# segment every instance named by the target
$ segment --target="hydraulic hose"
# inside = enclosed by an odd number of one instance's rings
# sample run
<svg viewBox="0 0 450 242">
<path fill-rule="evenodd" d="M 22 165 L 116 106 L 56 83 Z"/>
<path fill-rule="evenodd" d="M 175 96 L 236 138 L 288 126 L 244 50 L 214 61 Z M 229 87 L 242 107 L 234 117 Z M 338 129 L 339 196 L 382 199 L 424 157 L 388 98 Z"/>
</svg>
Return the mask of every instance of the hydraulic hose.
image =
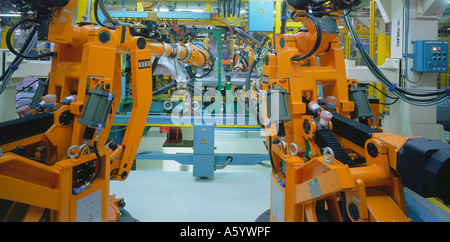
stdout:
<svg viewBox="0 0 450 242">
<path fill-rule="evenodd" d="M 311 50 L 306 54 L 302 56 L 298 57 L 294 57 L 290 60 L 295 61 L 299 61 L 304 60 L 310 57 L 317 51 L 321 44 L 322 40 L 322 28 L 320 24 L 312 14 L 308 13 L 303 13 L 305 14 L 300 14 L 304 16 L 305 16 L 314 24 L 316 28 L 317 36 L 315 44 Z M 296 10 L 291 13 L 291 18 L 293 18 L 295 14 Z"/>
<path fill-rule="evenodd" d="M 253 70 L 258 62 L 258 60 L 254 60 L 250 66 L 249 70 L 247 71 L 246 78 L 246 91 L 247 97 L 246 97 L 248 104 L 248 109 L 252 114 L 256 115 L 255 119 L 260 127 L 265 128 L 265 127 L 260 121 L 260 114 L 257 109 L 256 111 L 254 108 L 251 101 L 251 96 L 250 88 L 251 76 L 253 72 Z"/>
<path fill-rule="evenodd" d="M 20 52 L 20 53 L 15 50 L 11 42 L 12 36 L 15 30 L 21 25 L 28 22 L 32 23 L 36 23 L 35 21 L 29 18 L 24 18 L 26 19 L 21 20 L 11 27 L 7 33 L 6 38 L 6 44 L 9 50 L 16 56 L 28 59 L 37 59 L 57 55 L 54 53 L 45 53 L 40 55 L 34 56 L 28 56 L 24 54 L 24 50 L 26 49 L 27 45 L 24 46 Z M 28 39 L 33 38 L 33 37 L 36 33 L 38 29 L 38 26 L 34 25 L 29 35 L 30 36 L 27 40 L 26 44 L 28 43 L 29 46 L 30 41 L 28 41 Z"/>
<path fill-rule="evenodd" d="M 405 102 L 412 105 L 419 106 L 430 106 L 438 104 L 446 100 L 449 100 L 450 96 L 447 94 L 446 89 L 442 90 L 436 90 L 432 91 L 430 90 L 399 87 L 394 84 L 388 80 L 386 76 L 385 76 L 363 48 L 356 33 L 351 24 L 347 13 L 344 13 L 344 19 L 346 24 L 353 38 L 357 44 L 357 47 L 361 54 L 369 69 L 376 79 L 382 83 L 385 88 L 392 92 L 398 97 Z M 424 99 L 422 97 L 431 97 L 433 96 L 438 96 L 434 98 Z"/>
<path fill-rule="evenodd" d="M 37 40 L 37 36 L 36 32 L 32 32 L 27 38 L 22 49 L 18 52 L 22 55 L 23 56 L 17 56 L 16 57 L 12 63 L 8 68 L 2 75 L 0 78 L 1 85 L 0 86 L 0 93 L 1 95 L 7 86 L 11 77 L 18 68 L 18 67 L 22 62 L 24 60 L 23 55 L 25 55 L 29 53 L 29 52 L 35 44 Z"/>
<path fill-rule="evenodd" d="M 91 183 L 97 179 L 101 171 L 103 166 L 103 162 L 99 153 L 97 145 L 97 140 L 95 140 L 93 144 L 93 146 L 94 152 L 97 158 L 98 166 L 98 170 L 94 176 L 89 183 Z"/>
<path fill-rule="evenodd" d="M 259 41 L 257 40 L 252 36 L 242 30 L 238 28 L 234 28 L 234 31 L 238 33 L 238 34 L 243 36 L 249 39 L 254 43 L 259 46 L 261 47 L 264 45 Z"/>
<path fill-rule="evenodd" d="M 156 96 L 166 92 L 171 89 L 176 87 L 177 86 L 177 82 L 173 82 L 164 87 L 153 92 L 153 96 Z"/>
</svg>

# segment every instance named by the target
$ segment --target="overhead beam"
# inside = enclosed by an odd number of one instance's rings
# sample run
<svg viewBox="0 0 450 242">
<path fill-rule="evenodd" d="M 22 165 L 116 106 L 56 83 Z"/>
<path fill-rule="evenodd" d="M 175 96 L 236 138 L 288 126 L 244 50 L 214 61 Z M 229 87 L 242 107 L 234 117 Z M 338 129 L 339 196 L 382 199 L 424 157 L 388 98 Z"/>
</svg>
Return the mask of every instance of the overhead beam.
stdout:
<svg viewBox="0 0 450 242">
<path fill-rule="evenodd" d="M 376 0 L 377 6 L 382 16 L 385 23 L 390 23 L 391 21 L 391 1 L 389 0 Z"/>
</svg>

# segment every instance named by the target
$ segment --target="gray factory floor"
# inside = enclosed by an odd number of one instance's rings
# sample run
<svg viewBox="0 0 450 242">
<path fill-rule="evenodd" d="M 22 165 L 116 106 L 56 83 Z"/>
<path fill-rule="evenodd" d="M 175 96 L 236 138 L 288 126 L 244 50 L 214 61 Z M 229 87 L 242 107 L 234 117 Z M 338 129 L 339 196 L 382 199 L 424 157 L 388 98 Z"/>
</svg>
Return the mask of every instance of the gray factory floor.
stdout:
<svg viewBox="0 0 450 242">
<path fill-rule="evenodd" d="M 193 176 L 191 165 L 181 165 L 174 161 L 146 160 L 136 159 L 136 170 L 132 170 L 126 181 L 110 181 L 110 193 L 125 199 L 126 204 L 125 209 L 136 219 L 143 222 L 253 222 L 265 211 L 270 208 L 270 168 L 259 165 L 229 165 L 225 169 L 214 171 L 214 178 L 198 178 Z M 258 132 L 251 132 L 220 130 L 215 131 L 215 153 L 244 154 L 268 154 L 263 142 L 265 138 Z M 167 135 L 159 132 L 158 128 L 152 127 L 142 140 L 139 150 L 150 150 L 167 153 L 192 153 L 192 148 L 187 147 L 169 148 L 164 146 Z M 183 128 L 183 139 L 189 139 L 193 137 L 192 129 Z"/>
<path fill-rule="evenodd" d="M 196 178 L 192 176 L 192 172 L 186 171 L 137 170 L 132 172 L 127 180 L 123 182 L 117 181 L 112 181 L 110 186 L 111 194 L 125 198 L 126 204 L 125 208 L 133 217 L 142 222 L 253 222 L 260 215 L 270 207 L 270 172 L 268 168 L 255 166 L 247 169 L 237 170 L 231 168 L 215 172 L 214 178 Z"/>
</svg>

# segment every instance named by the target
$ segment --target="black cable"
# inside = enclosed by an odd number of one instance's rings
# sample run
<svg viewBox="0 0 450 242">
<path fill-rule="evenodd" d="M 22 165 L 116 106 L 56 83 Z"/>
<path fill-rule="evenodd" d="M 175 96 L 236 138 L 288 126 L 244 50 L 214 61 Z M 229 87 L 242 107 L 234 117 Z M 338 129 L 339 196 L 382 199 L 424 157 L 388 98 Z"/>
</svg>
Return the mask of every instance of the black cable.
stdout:
<svg viewBox="0 0 450 242">
<path fill-rule="evenodd" d="M 410 100 L 417 102 L 429 102 L 434 101 L 434 100 L 443 98 L 447 97 L 447 94 L 445 94 L 439 97 L 437 97 L 426 99 L 419 99 L 410 97 L 406 97 Z M 407 95 L 412 96 L 408 94 L 403 94 L 403 95 Z M 433 95 L 436 96 L 438 95 Z"/>
<path fill-rule="evenodd" d="M 394 101 L 390 103 L 380 103 L 378 104 L 388 106 L 393 105 L 397 102 L 399 102 L 397 101 L 401 99 L 397 98 L 396 97 L 395 101 Z"/>
<path fill-rule="evenodd" d="M 155 58 L 152 64 L 152 74 L 155 70 L 157 65 L 158 65 L 160 58 L 159 57 L 155 57 Z"/>
<path fill-rule="evenodd" d="M 27 59 L 36 59 L 48 57 L 57 55 L 55 54 L 57 53 L 46 53 L 36 56 L 28 56 L 23 54 L 25 50 L 31 42 L 31 41 L 36 33 L 38 28 L 38 25 L 34 25 L 29 35 L 29 37 L 24 45 L 21 50 L 20 53 L 15 50 L 11 42 L 12 36 L 16 28 L 17 28 L 21 25 L 28 22 L 33 23 L 38 23 L 36 21 L 29 18 L 25 18 L 15 24 L 11 27 L 7 33 L 6 38 L 6 44 L 8 48 L 14 55 Z"/>
<path fill-rule="evenodd" d="M 156 96 L 166 92 L 171 89 L 176 87 L 177 86 L 177 82 L 173 82 L 169 84 L 164 87 L 157 90 L 153 92 L 153 96 Z"/>
<path fill-rule="evenodd" d="M 226 0 L 222 0 L 223 8 L 222 10 L 222 14 L 225 18 L 226 15 L 226 11 L 227 13 L 226 8 Z"/>
<path fill-rule="evenodd" d="M 269 144 L 268 148 L 269 152 L 269 158 L 272 169 L 272 171 L 277 178 L 278 178 L 278 174 L 275 167 L 273 160 L 272 151 L 272 136 L 269 135 L 268 140 L 269 138 Z"/>
<path fill-rule="evenodd" d="M 342 202 L 341 203 L 341 210 L 343 222 L 348 222 L 350 221 L 348 215 L 347 211 L 347 207 L 345 191 L 341 191 Z"/>
<path fill-rule="evenodd" d="M 101 0 L 95 0 L 94 5 L 94 16 L 97 23 L 98 24 L 103 27 L 105 27 L 113 30 L 116 28 L 109 26 L 106 25 L 102 22 L 101 22 L 98 16 L 98 9 L 99 1 Z"/>
<path fill-rule="evenodd" d="M 246 83 L 246 91 L 249 92 L 250 92 L 250 87 L 251 77 L 253 70 L 255 67 L 258 61 L 256 60 L 254 60 L 250 66 L 250 67 L 247 72 L 246 75 L 246 80 L 245 85 Z"/>
<path fill-rule="evenodd" d="M 243 41 L 248 45 L 254 49 L 257 47 L 247 39 L 242 36 L 238 34 L 236 34 L 236 38 L 237 37 L 241 40 Z"/>
<path fill-rule="evenodd" d="M 397 97 L 392 97 L 388 95 L 388 94 L 384 92 L 374 85 L 373 84 L 369 84 L 367 85 L 371 86 L 377 90 L 385 96 L 391 99 L 400 99 Z"/>
<path fill-rule="evenodd" d="M 246 83 L 245 81 L 246 87 L 246 92 L 247 96 L 246 98 L 248 105 L 248 110 L 252 113 L 256 114 L 255 120 L 256 120 L 258 125 L 262 128 L 265 128 L 265 125 L 261 124 L 260 120 L 260 116 L 261 116 L 258 110 L 255 110 L 252 105 L 250 94 L 250 88 L 251 76 L 255 67 L 259 60 L 257 59 L 253 61 L 246 75 Z"/>
<path fill-rule="evenodd" d="M 235 65 L 235 60 L 237 55 L 236 51 L 233 55 L 232 60 L 231 58 L 232 67 L 236 66 Z"/>
<path fill-rule="evenodd" d="M 200 76 L 194 76 L 198 79 L 201 79 L 209 75 L 213 70 L 212 68 L 210 69 L 205 73 Z"/>
<path fill-rule="evenodd" d="M 428 105 L 422 102 L 430 102 L 434 101 L 435 102 L 445 99 L 447 96 L 445 90 L 441 90 L 433 92 L 421 93 L 413 93 L 409 91 L 402 87 L 397 87 L 392 91 L 403 100 L 411 104 L 415 105 L 419 105 L 419 106 L 423 104 Z M 381 82 L 388 87 L 394 86 L 393 85 L 380 70 L 374 62 L 368 55 L 362 46 L 359 46 L 358 49 L 360 52 L 369 68 L 376 77 Z M 406 95 L 418 97 L 437 96 L 439 97 L 428 99 L 417 99 L 405 96 Z M 347 26 L 351 31 L 352 29 L 347 15 L 344 19 Z M 353 32 L 352 34 L 356 41 L 359 41 Z"/>
<path fill-rule="evenodd" d="M 304 60 L 310 57 L 317 51 L 321 44 L 322 40 L 322 28 L 314 16 L 307 12 L 300 15 L 301 16 L 305 16 L 315 25 L 317 34 L 317 38 L 315 44 L 312 49 L 308 53 L 304 55 L 299 57 L 294 57 L 290 59 L 293 61 L 299 61 Z M 295 14 L 296 10 L 291 13 L 291 18 L 293 18 Z"/>
<path fill-rule="evenodd" d="M 444 98 L 448 95 L 446 93 L 441 91 L 442 92 L 426 93 L 427 94 L 421 93 L 411 93 L 400 87 L 397 87 L 393 92 L 397 94 L 398 93 L 399 93 L 406 97 L 410 101 L 417 102 L 429 102 L 440 99 Z M 389 83 L 384 85 L 391 86 L 392 84 L 375 64 L 371 58 L 369 58 L 367 53 L 361 46 L 359 49 L 362 54 L 363 58 L 366 60 L 366 64 L 370 65 L 371 69 L 384 80 L 381 80 Z M 418 99 L 410 97 L 407 97 L 405 95 L 413 96 L 417 97 L 436 96 L 441 95 L 439 94 L 443 94 L 439 97 L 427 99 Z"/>
<path fill-rule="evenodd" d="M 366 64 L 370 65 L 371 69 L 375 71 L 377 75 L 378 75 L 382 78 L 387 82 L 389 82 L 388 86 L 393 84 L 388 81 L 388 79 L 381 71 L 371 58 L 368 57 L 368 53 L 361 46 L 359 49 L 362 54 L 364 59 L 366 60 Z M 419 97 L 436 96 L 440 94 L 444 94 L 440 97 L 442 98 L 446 97 L 446 95 L 445 91 L 425 93 L 412 93 L 400 87 L 399 87 L 394 90 L 394 92 L 396 91 L 404 95 Z M 438 98 L 424 99 L 417 99 L 409 97 L 407 98 L 411 100 L 411 101 L 420 102 L 426 102 L 435 100 Z"/>
<path fill-rule="evenodd" d="M 235 29 L 234 27 L 234 32 L 237 32 L 239 36 L 240 35 L 241 35 L 249 39 L 254 43 L 259 46 L 261 47 L 264 45 L 259 41 L 255 39 L 255 38 L 244 31 L 236 27 Z"/>
<path fill-rule="evenodd" d="M 243 60 L 244 63 L 241 63 L 245 66 L 243 67 L 248 67 L 249 65 L 249 64 L 246 58 L 242 52 L 241 53 L 240 51 L 239 56 L 243 58 L 240 59 Z"/>
<path fill-rule="evenodd" d="M 98 170 L 94 176 L 89 183 L 91 183 L 96 180 L 99 175 L 101 171 L 103 166 L 103 162 L 100 155 L 98 151 L 97 142 L 95 139 L 93 146 L 94 152 L 97 158 L 98 166 Z"/>
<path fill-rule="evenodd" d="M 445 91 L 430 93 L 432 92 L 428 93 L 412 93 L 404 89 L 399 89 L 399 91 L 406 95 L 410 95 L 418 97 L 437 96 L 436 95 L 442 94 L 446 94 L 446 92 Z"/>
<path fill-rule="evenodd" d="M 197 81 L 196 78 L 195 74 L 192 72 L 192 68 L 190 66 L 186 66 L 186 69 L 188 74 L 192 81 L 192 82 L 196 82 Z"/>
<path fill-rule="evenodd" d="M 240 17 L 241 1 L 242 0 L 239 0 L 238 5 L 238 11 L 237 9 L 238 13 L 237 11 L 237 17 Z"/>
<path fill-rule="evenodd" d="M 18 55 L 17 54 L 15 58 L 11 65 L 3 73 L 0 78 L 0 82 L 3 82 L 0 86 L 0 93 L 1 95 L 9 82 L 9 77 L 7 76 L 12 76 L 12 75 L 17 69 L 20 64 L 24 58 L 25 57 L 22 57 L 25 52 L 30 46 L 36 34 L 36 31 L 32 31 L 28 36 L 24 44 L 24 45 L 19 52 L 20 56 Z M 24 19 L 21 23 L 17 23 L 17 24 L 16 28 L 28 20 Z M 12 39 L 8 38 L 6 42 L 8 43 L 8 39 L 9 41 Z M 33 28 L 35 29 L 38 27 L 34 26 Z M 8 77 L 7 81 L 4 79 Z M 18 53 L 13 49 L 14 50 L 13 54 L 14 52 Z"/>
<path fill-rule="evenodd" d="M 210 57 L 211 64 L 211 68 L 205 73 L 200 76 L 196 76 L 192 71 L 192 68 L 188 66 L 186 68 L 191 78 L 193 78 L 193 79 L 195 83 L 196 79 L 200 79 L 205 77 L 207 76 L 213 71 L 215 62 L 214 61 L 212 52 L 201 44 L 197 43 L 195 44 L 199 46 L 200 46 L 205 50 L 207 51 Z M 203 65 L 204 67 L 207 63 L 207 58 L 205 54 L 203 52 L 199 51 L 200 54 L 202 54 L 205 60 L 205 64 Z M 192 77 L 191 75 L 192 73 Z"/>
<path fill-rule="evenodd" d="M 396 91 L 404 95 L 414 96 L 417 97 L 421 97 L 436 96 L 440 94 L 444 94 L 439 98 L 444 98 L 446 97 L 446 93 L 442 92 L 426 93 L 412 93 L 403 89 L 399 87 L 394 90 L 394 92 Z M 385 80 L 388 80 L 378 67 L 375 64 L 372 59 L 367 57 L 367 53 L 363 48 L 359 48 L 365 60 L 367 60 L 366 63 L 367 64 L 380 76 Z M 416 102 L 429 102 L 437 99 L 438 98 L 423 99 L 419 99 L 408 97 L 409 100 Z"/>
</svg>

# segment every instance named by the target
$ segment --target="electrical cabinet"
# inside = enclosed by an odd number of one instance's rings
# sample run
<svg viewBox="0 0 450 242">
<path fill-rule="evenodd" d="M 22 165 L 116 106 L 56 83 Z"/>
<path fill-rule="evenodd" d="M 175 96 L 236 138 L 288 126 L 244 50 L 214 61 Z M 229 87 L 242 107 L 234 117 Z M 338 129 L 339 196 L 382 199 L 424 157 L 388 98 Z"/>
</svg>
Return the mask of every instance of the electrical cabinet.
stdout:
<svg viewBox="0 0 450 242">
<path fill-rule="evenodd" d="M 215 129 L 214 125 L 208 125 L 204 124 L 202 125 L 194 125 L 194 139 L 193 150 L 195 154 L 202 155 L 214 155 L 214 129 Z"/>
<path fill-rule="evenodd" d="M 273 32 L 274 24 L 274 1 L 249 1 L 249 31 L 260 32 Z"/>
<path fill-rule="evenodd" d="M 421 41 L 413 41 L 414 51 L 413 57 L 414 61 L 412 71 L 421 72 L 446 73 L 448 70 L 448 49 L 448 42 L 440 41 L 423 40 Z"/>
<path fill-rule="evenodd" d="M 214 177 L 214 166 L 215 162 L 214 151 L 214 125 L 209 125 L 203 124 L 201 125 L 194 125 L 194 129 L 193 160 L 193 175 L 196 177 Z"/>
</svg>

